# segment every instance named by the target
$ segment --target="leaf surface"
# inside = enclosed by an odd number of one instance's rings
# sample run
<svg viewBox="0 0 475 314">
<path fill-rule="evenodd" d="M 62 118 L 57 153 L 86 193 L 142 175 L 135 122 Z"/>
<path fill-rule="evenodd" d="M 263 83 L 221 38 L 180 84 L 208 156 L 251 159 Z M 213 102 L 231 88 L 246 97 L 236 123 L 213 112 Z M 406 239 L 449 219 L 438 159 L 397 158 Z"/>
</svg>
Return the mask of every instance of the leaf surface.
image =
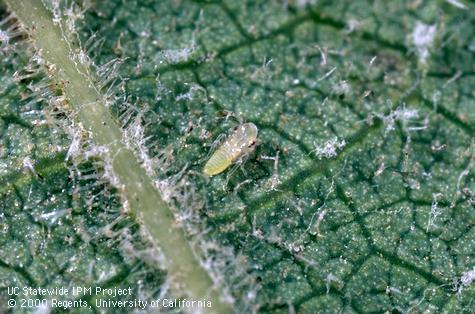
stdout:
<svg viewBox="0 0 475 314">
<path fill-rule="evenodd" d="M 112 96 L 127 95 L 110 108 L 122 120 L 129 107 L 143 114 L 146 141 L 141 144 L 159 160 L 156 179 L 170 195 L 192 241 L 207 260 L 213 261 L 215 279 L 222 280 L 235 301 L 236 311 L 284 312 L 372 312 L 397 311 L 460 312 L 473 310 L 474 286 L 463 277 L 475 267 L 474 154 L 475 105 L 473 87 L 475 83 L 473 24 L 475 20 L 473 3 L 464 2 L 465 9 L 446 1 L 397 1 L 386 2 L 360 1 L 225 1 L 95 2 L 85 13 L 79 34 L 84 44 L 93 33 L 102 44 L 83 46 L 98 65 L 119 58 L 122 62 L 116 73 L 123 83 Z M 111 196 L 101 195 L 93 201 L 94 190 L 73 194 L 76 183 L 64 158 L 72 141 L 64 132 L 47 125 L 36 125 L 29 110 L 46 110 L 45 101 L 31 106 L 23 94 L 32 94 L 27 85 L 12 81 L 13 72 L 27 64 L 20 54 L 2 63 L 0 93 L 2 142 L 1 151 L 2 209 L 1 285 L 90 285 L 95 284 L 133 286 L 137 295 L 157 296 L 157 287 L 164 282 L 143 255 L 128 259 L 124 250 L 125 236 L 109 242 L 102 228 L 121 216 L 118 230 L 130 230 L 137 237 L 134 252 L 144 245 L 137 232 L 134 220 L 120 214 L 120 201 L 111 187 Z M 214 141 L 221 134 L 229 134 L 238 122 L 253 122 L 259 129 L 257 148 L 238 169 L 207 179 L 200 175 Z M 34 161 L 36 174 L 23 165 L 26 156 Z"/>
</svg>

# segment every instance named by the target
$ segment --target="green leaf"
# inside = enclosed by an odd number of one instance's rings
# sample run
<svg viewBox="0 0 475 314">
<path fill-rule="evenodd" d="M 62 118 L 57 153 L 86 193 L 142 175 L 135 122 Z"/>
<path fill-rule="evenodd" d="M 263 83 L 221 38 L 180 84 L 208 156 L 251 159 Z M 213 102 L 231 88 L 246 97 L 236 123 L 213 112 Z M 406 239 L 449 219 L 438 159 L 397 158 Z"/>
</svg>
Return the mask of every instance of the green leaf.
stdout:
<svg viewBox="0 0 475 314">
<path fill-rule="evenodd" d="M 237 312 L 287 313 L 346 312 L 470 312 L 474 307 L 475 228 L 474 191 L 475 69 L 474 4 L 468 1 L 394 1 L 97 1 L 85 10 L 83 18 L 72 14 L 81 46 L 94 61 L 94 69 L 110 102 L 111 112 L 122 126 L 124 137 L 136 142 L 138 160 L 154 169 L 153 179 L 210 274 Z M 33 89 L 46 81 L 40 78 L 12 79 L 16 70 L 26 76 L 29 56 L 9 46 L 2 51 L 0 94 L 1 159 L 0 282 L 5 291 L 7 286 L 85 286 L 132 287 L 135 293 L 127 298 L 164 298 L 170 280 L 154 247 L 140 232 L 140 220 L 123 212 L 121 192 L 103 180 L 100 159 L 88 159 L 78 165 L 64 162 L 74 140 L 62 125 L 69 119 L 50 111 L 52 95 Z M 208 179 L 200 174 L 218 135 L 230 133 L 239 122 L 253 122 L 259 128 L 258 145 L 241 166 Z M 144 134 L 134 138 L 137 124 L 143 126 Z M 0 304 L 10 299 L 2 292 Z M 85 299 L 94 308 L 95 297 Z"/>
</svg>

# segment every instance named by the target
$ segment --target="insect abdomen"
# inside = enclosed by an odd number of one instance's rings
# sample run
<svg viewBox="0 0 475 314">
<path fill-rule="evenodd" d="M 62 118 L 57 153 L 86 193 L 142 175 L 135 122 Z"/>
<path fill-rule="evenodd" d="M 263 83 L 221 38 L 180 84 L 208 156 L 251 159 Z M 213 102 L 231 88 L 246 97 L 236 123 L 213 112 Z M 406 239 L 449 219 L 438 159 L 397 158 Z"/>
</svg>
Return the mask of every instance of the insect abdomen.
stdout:
<svg viewBox="0 0 475 314">
<path fill-rule="evenodd" d="M 218 174 L 222 172 L 231 165 L 232 161 L 232 160 L 228 154 L 227 151 L 220 149 L 213 154 L 206 164 L 203 171 L 206 176 L 212 176 Z"/>
</svg>

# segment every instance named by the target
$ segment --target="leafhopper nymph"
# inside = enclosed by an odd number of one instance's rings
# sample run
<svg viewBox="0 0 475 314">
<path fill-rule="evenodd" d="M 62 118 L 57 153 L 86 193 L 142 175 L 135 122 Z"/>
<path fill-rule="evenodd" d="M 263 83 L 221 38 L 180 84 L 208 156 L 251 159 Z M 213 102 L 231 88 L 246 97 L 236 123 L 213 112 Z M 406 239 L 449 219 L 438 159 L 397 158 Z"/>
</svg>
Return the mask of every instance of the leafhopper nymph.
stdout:
<svg viewBox="0 0 475 314">
<path fill-rule="evenodd" d="M 239 160 L 253 149 L 253 146 L 256 142 L 258 130 L 256 126 L 252 123 L 245 123 L 239 125 L 234 131 L 216 151 L 212 155 L 205 165 L 203 171 L 206 176 L 212 176 L 220 173 L 227 169 L 232 164 Z"/>
</svg>

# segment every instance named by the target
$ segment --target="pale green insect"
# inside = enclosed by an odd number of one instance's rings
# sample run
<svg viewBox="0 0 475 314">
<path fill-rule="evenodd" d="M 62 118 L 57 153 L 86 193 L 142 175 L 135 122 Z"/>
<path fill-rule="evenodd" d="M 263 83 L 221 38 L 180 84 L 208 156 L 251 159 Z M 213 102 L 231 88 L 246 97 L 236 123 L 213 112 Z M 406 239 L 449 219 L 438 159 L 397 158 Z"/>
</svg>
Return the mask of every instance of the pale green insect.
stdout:
<svg viewBox="0 0 475 314">
<path fill-rule="evenodd" d="M 252 123 L 245 123 L 238 126 L 236 129 L 216 151 L 212 155 L 205 165 L 203 171 L 206 176 L 212 176 L 220 173 L 227 169 L 231 164 L 235 162 L 241 157 L 252 150 L 252 146 L 256 142 L 258 130 L 256 126 Z"/>
</svg>

